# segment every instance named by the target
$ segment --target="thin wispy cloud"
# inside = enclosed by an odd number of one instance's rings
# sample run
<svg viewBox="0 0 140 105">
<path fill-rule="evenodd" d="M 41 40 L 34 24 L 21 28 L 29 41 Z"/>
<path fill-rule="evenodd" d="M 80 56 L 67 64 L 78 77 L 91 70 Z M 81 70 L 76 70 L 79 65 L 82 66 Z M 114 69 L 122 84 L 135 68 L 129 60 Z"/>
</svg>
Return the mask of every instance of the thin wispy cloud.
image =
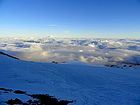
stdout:
<svg viewBox="0 0 140 105">
<path fill-rule="evenodd" d="M 47 25 L 47 27 L 57 27 L 57 25 L 53 24 L 49 24 L 51 25 Z"/>
</svg>

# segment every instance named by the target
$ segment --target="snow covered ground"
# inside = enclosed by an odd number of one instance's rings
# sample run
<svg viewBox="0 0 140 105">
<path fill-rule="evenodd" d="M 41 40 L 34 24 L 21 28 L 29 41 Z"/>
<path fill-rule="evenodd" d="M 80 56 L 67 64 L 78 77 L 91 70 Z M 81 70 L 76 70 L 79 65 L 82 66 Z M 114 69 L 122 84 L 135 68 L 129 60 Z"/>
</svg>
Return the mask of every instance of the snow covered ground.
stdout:
<svg viewBox="0 0 140 105">
<path fill-rule="evenodd" d="M 19 58 L 22 60 L 20 60 L 2 53 L 0 53 L 0 105 L 5 105 L 8 100 L 17 98 L 25 102 L 30 99 L 33 99 L 28 95 L 35 94 L 48 94 L 49 96 L 53 96 L 58 100 L 66 100 L 74 102 L 67 105 L 139 105 L 140 103 L 140 65 L 140 40 L 136 39 L 71 39 L 69 38 L 65 39 L 61 39 L 49 37 L 44 38 L 0 38 L 0 51 Z M 13 93 L 17 90 L 26 91 L 26 94 L 17 94 Z"/>
<path fill-rule="evenodd" d="M 25 91 L 29 94 L 48 94 L 57 98 L 58 99 L 70 100 L 74 100 L 74 102 L 67 105 L 139 105 L 140 103 L 140 72 L 139 68 L 130 68 L 128 67 L 124 68 L 100 67 L 95 66 L 91 65 L 76 63 L 66 63 L 62 64 L 46 63 L 40 63 L 36 62 L 24 61 L 19 60 L 0 54 L 0 88 L 3 88 L 15 90 L 21 90 Z M 13 99 L 18 98 L 24 101 L 26 101 L 31 98 L 23 94 L 16 94 L 7 92 L 7 93 L 0 90 L 0 104 L 2 105 L 6 104 L 4 102 L 10 99 Z"/>
</svg>

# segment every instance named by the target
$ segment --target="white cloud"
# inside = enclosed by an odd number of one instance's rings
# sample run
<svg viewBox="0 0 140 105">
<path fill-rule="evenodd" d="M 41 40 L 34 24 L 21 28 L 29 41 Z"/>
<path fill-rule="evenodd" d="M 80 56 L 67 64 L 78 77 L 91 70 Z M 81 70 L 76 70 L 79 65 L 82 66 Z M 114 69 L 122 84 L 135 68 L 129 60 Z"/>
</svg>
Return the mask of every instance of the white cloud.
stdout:
<svg viewBox="0 0 140 105">
<path fill-rule="evenodd" d="M 74 60 L 88 63 L 101 64 L 115 64 L 119 62 L 133 62 L 134 64 L 134 60 L 135 60 L 135 63 L 140 61 L 139 59 L 140 53 L 138 48 L 140 48 L 140 41 L 136 40 L 132 40 L 128 39 L 122 40 L 117 39 L 113 40 L 105 39 L 81 39 L 83 40 L 77 39 L 79 40 L 71 39 L 54 39 L 52 38 L 40 39 L 33 41 L 28 41 L 28 39 L 22 39 L 22 40 L 14 38 L 9 40 L 10 39 L 4 40 L 6 39 L 0 39 L 0 49 L 12 52 L 13 53 L 17 56 L 23 59 L 28 60 L 48 62 L 56 61 L 60 62 L 69 61 L 74 61 Z M 134 58 L 138 57 L 138 59 L 134 59 Z"/>
</svg>

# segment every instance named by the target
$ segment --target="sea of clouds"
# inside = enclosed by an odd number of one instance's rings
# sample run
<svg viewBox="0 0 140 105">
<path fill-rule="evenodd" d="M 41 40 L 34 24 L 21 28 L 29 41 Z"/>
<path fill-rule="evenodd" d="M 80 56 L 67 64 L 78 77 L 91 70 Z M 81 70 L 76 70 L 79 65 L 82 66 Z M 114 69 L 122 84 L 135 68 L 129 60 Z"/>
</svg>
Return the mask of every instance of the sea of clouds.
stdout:
<svg viewBox="0 0 140 105">
<path fill-rule="evenodd" d="M 20 59 L 32 61 L 47 62 L 53 62 L 53 61 L 61 63 L 68 62 L 78 61 L 87 63 L 96 64 L 107 65 L 126 64 L 130 64 L 139 65 L 140 63 L 140 40 L 134 39 L 71 39 L 73 38 L 62 39 L 47 37 L 45 38 L 0 38 L 0 50 L 7 53 L 11 54 L 20 58 Z"/>
</svg>

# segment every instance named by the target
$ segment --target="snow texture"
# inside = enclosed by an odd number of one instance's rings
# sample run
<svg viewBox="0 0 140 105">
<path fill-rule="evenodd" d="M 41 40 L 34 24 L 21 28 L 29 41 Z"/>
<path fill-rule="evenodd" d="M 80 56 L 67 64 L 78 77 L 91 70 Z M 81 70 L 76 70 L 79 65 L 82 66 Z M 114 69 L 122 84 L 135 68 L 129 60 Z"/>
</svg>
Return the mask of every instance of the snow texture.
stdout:
<svg viewBox="0 0 140 105">
<path fill-rule="evenodd" d="M 55 97 L 59 99 L 71 100 L 75 100 L 75 102 L 68 105 L 139 105 L 140 103 L 140 72 L 139 68 L 122 68 L 102 67 L 104 66 L 99 67 L 91 65 L 79 63 L 66 63 L 62 64 L 46 63 L 42 63 L 26 61 L 18 60 L 5 55 L 0 54 L 0 88 L 4 88 L 16 90 L 23 90 L 31 94 L 48 94 Z M 19 95 L 12 93 L 3 93 L 0 89 L 0 105 L 4 105 L 4 101 L 8 100 L 9 99 L 14 99 L 17 97 L 21 99 L 26 101 L 29 97 L 23 95 Z"/>
</svg>

